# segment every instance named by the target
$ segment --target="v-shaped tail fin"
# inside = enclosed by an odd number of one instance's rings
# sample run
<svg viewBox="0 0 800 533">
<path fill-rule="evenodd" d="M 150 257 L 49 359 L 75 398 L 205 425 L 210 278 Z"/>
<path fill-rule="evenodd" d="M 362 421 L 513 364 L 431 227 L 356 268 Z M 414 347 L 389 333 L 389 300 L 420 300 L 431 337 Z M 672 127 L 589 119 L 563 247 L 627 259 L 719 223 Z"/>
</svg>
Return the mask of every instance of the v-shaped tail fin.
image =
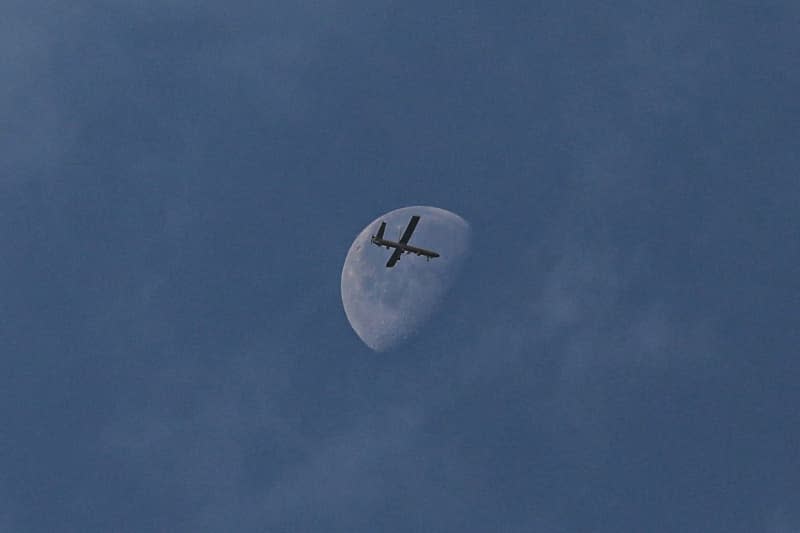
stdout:
<svg viewBox="0 0 800 533">
<path fill-rule="evenodd" d="M 386 226 L 386 222 L 382 222 L 376 235 L 375 236 L 376 239 L 383 239 Z"/>
</svg>

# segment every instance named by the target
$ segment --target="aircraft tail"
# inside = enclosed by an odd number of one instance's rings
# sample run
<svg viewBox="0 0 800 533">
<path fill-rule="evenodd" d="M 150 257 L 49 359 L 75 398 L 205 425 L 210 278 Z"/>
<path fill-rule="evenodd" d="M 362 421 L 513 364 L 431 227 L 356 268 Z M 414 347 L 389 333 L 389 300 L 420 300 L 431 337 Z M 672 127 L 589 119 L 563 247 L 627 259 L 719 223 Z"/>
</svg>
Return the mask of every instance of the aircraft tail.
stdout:
<svg viewBox="0 0 800 533">
<path fill-rule="evenodd" d="M 376 235 L 375 236 L 376 239 L 383 239 L 386 226 L 386 222 L 382 222 Z"/>
</svg>

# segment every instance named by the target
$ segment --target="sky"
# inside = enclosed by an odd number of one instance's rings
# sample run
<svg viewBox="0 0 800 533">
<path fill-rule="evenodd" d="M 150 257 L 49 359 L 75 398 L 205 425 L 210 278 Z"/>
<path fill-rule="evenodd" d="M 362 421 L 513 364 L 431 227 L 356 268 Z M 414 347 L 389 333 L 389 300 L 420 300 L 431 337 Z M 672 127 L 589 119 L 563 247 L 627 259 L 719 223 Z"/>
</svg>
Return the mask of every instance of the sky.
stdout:
<svg viewBox="0 0 800 533">
<path fill-rule="evenodd" d="M 0 532 L 422 531 L 795 533 L 800 530 L 800 364 L 798 357 L 800 155 L 800 5 L 795 2 L 468 2 L 119 0 L 62 2 L 5 0 L 0 12 L 0 284 Z M 391 352 L 374 353 L 347 324 L 338 287 L 347 248 L 365 225 L 387 211 L 410 205 L 432 205 L 458 213 L 472 226 L 472 253 L 442 307 L 417 336 Z"/>
</svg>

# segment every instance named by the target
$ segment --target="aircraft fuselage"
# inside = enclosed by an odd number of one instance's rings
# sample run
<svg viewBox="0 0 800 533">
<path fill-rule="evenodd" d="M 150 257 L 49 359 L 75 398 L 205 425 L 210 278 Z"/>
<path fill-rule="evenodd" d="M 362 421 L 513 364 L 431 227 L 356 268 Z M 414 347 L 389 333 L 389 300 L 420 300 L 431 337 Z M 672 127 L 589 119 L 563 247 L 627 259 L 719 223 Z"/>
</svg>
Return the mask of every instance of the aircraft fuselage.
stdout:
<svg viewBox="0 0 800 533">
<path fill-rule="evenodd" d="M 439 257 L 439 254 L 430 250 L 409 245 L 394 241 L 382 239 L 376 237 L 372 237 L 371 242 L 378 246 L 383 246 L 387 248 L 395 248 L 400 250 L 404 253 L 410 253 L 431 258 Z"/>
</svg>

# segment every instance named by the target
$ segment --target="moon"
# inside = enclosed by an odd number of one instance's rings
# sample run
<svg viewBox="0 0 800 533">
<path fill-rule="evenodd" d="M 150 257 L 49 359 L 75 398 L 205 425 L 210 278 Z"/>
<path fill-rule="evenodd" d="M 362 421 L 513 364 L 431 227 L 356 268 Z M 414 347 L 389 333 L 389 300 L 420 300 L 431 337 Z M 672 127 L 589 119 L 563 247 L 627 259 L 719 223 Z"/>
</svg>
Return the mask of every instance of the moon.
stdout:
<svg viewBox="0 0 800 533">
<path fill-rule="evenodd" d="M 368 347 L 379 352 L 390 350 L 412 336 L 433 314 L 454 282 L 468 253 L 471 230 L 467 221 L 450 211 L 432 206 L 411 206 L 393 210 L 375 219 L 362 230 L 353 242 L 344 261 L 341 278 L 341 297 L 346 316 L 355 332 Z M 399 262 L 391 269 L 385 266 L 393 250 L 379 247 L 371 243 L 371 236 L 376 233 L 381 222 L 385 221 L 387 225 L 384 238 L 397 241 L 413 214 L 421 217 L 409 244 L 439 252 L 440 257 L 430 259 L 412 254 L 403 254 Z"/>
</svg>

